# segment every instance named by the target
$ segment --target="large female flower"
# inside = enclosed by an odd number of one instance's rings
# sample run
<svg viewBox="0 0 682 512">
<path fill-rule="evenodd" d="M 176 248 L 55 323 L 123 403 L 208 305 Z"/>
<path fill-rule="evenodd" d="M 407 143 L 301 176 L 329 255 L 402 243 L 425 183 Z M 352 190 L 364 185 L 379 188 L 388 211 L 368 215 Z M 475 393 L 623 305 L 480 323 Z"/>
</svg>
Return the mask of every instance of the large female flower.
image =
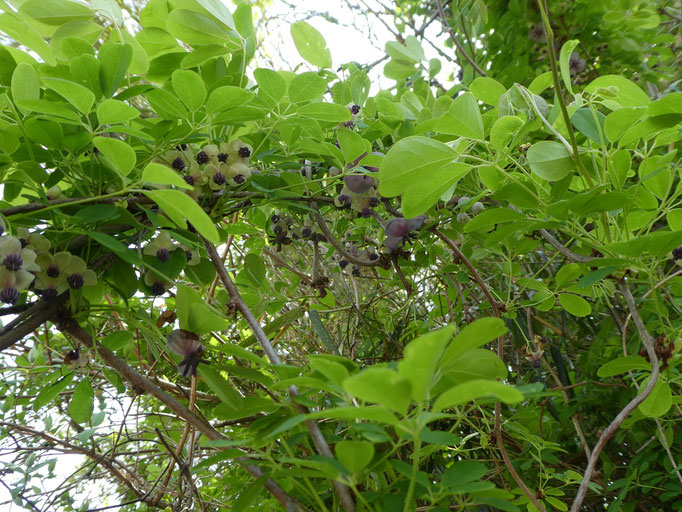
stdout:
<svg viewBox="0 0 682 512">
<path fill-rule="evenodd" d="M 24 248 L 20 240 L 10 236 L 0 237 L 0 263 L 6 270 L 15 272 L 21 270 L 37 272 L 41 268 L 35 263 L 36 257 L 36 253 L 28 247 Z"/>
<path fill-rule="evenodd" d="M 33 274 L 25 270 L 11 271 L 4 267 L 0 267 L 0 301 L 13 305 L 17 303 L 19 298 L 19 291 L 26 289 L 30 285 L 34 278 Z"/>
</svg>

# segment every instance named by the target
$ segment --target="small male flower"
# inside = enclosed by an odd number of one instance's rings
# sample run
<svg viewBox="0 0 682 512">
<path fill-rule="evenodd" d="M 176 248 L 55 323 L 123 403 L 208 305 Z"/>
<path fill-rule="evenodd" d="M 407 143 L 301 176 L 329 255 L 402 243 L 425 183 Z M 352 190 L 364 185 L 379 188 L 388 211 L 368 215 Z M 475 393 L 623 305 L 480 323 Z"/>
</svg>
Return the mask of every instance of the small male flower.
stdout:
<svg viewBox="0 0 682 512">
<path fill-rule="evenodd" d="M 15 272 L 21 270 L 36 272 L 41 268 L 35 263 L 36 257 L 36 253 L 27 246 L 23 247 L 19 239 L 10 236 L 0 237 L 0 263 L 6 270 Z"/>
<path fill-rule="evenodd" d="M 170 253 L 176 248 L 173 244 L 169 232 L 165 231 L 161 231 L 156 238 L 147 244 L 143 251 L 143 254 L 156 256 L 159 261 L 164 262 L 168 261 L 170 258 Z"/>
<path fill-rule="evenodd" d="M 45 237 L 35 232 L 29 232 L 27 228 L 23 227 L 19 227 L 16 232 L 16 237 L 21 242 L 22 248 L 27 248 L 32 250 L 36 255 L 40 255 L 49 251 L 51 244 Z"/>
<path fill-rule="evenodd" d="M 4 302 L 11 305 L 16 304 L 19 298 L 19 292 L 27 288 L 31 283 L 35 277 L 32 273 L 25 270 L 14 271 L 8 270 L 4 267 L 0 267 L 0 301 Z"/>
<path fill-rule="evenodd" d="M 94 286 L 97 282 L 97 277 L 94 271 L 87 268 L 86 262 L 81 258 L 73 255 L 68 265 L 64 270 L 67 282 L 72 289 L 79 289 L 85 286 Z"/>
</svg>

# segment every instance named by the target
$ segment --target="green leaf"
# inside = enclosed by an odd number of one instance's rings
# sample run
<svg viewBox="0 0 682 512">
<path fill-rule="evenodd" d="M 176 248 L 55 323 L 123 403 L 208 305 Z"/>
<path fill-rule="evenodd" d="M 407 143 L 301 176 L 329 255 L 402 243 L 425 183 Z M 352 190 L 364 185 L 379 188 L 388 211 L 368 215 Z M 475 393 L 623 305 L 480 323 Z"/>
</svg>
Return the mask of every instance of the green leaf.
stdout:
<svg viewBox="0 0 682 512">
<path fill-rule="evenodd" d="M 497 106 L 500 96 L 506 93 L 506 88 L 500 83 L 489 77 L 478 77 L 470 84 L 469 88 L 471 92 L 477 100 L 486 103 L 490 105 Z"/>
<path fill-rule="evenodd" d="M 118 139 L 98 136 L 93 139 L 93 144 L 114 168 L 124 175 L 130 174 L 136 163 L 136 155 L 134 150 L 125 142 Z"/>
<path fill-rule="evenodd" d="M 95 100 L 95 96 L 92 91 L 81 85 L 70 81 L 57 78 L 46 77 L 42 79 L 45 85 L 59 94 L 75 107 L 82 113 L 89 113 Z"/>
<path fill-rule="evenodd" d="M 606 116 L 598 111 L 594 111 L 589 108 L 579 108 L 571 117 L 571 123 L 576 128 L 584 135 L 593 141 L 598 144 L 606 143 L 604 129 Z"/>
<path fill-rule="evenodd" d="M 507 332 L 507 328 L 503 320 L 493 317 L 485 317 L 476 320 L 462 329 L 448 346 L 441 360 L 441 367 L 447 369 L 452 366 L 457 359 L 463 354 L 472 349 L 480 347 L 490 342 L 503 335 Z"/>
<path fill-rule="evenodd" d="M 447 326 L 421 336 L 410 342 L 404 349 L 403 358 L 398 364 L 399 373 L 411 383 L 412 393 L 412 398 L 418 402 L 425 400 L 430 389 L 435 382 L 436 372 L 438 365 L 445 347 L 454 334 L 455 326 Z"/>
<path fill-rule="evenodd" d="M 423 50 L 419 41 L 416 37 L 411 35 L 405 39 L 405 44 L 402 44 L 396 41 L 390 41 L 386 43 L 385 48 L 387 54 L 395 61 L 411 65 L 419 62 L 425 59 L 425 56 Z"/>
<path fill-rule="evenodd" d="M 682 230 L 682 209 L 673 209 L 668 212 L 666 216 L 670 229 L 674 231 Z"/>
<path fill-rule="evenodd" d="M 79 424 L 86 423 L 89 421 L 92 416 L 94 405 L 94 393 L 89 378 L 86 377 L 76 386 L 68 408 L 69 414 L 74 421 Z"/>
<path fill-rule="evenodd" d="M 366 441 L 350 441 L 344 440 L 336 443 L 335 448 L 335 453 L 341 464 L 353 474 L 357 473 L 366 467 L 371 461 L 374 456 L 374 444 Z"/>
<path fill-rule="evenodd" d="M 113 99 L 107 99 L 97 106 L 97 114 L 100 125 L 109 125 L 123 123 L 139 117 L 140 112 L 137 108 L 132 107 L 121 101 Z"/>
<path fill-rule="evenodd" d="M 636 108 L 623 108 L 610 113 L 606 117 L 604 121 L 604 132 L 609 141 L 616 143 L 635 123 L 647 116 L 647 110 L 641 106 Z"/>
<path fill-rule="evenodd" d="M 387 368 L 379 367 L 370 367 L 350 377 L 344 381 L 343 386 L 347 392 L 364 401 L 377 403 L 400 414 L 406 414 L 410 402 L 411 388 L 410 382 L 396 372 Z"/>
<path fill-rule="evenodd" d="M 208 386 L 222 402 L 234 409 L 237 409 L 241 401 L 241 396 L 225 378 L 220 373 L 209 366 L 200 364 L 198 367 L 198 375 L 204 380 Z"/>
<path fill-rule="evenodd" d="M 50 25 L 62 25 L 70 21 L 77 20 L 87 20 L 93 17 L 93 12 L 85 5 L 76 2 L 65 0 L 27 0 L 19 6 L 19 11 L 22 15 L 30 17 L 42 23 Z"/>
<path fill-rule="evenodd" d="M 482 397 L 493 397 L 502 402 L 510 404 L 515 404 L 522 401 L 523 397 L 522 393 L 497 381 L 479 379 L 469 381 L 458 385 L 445 392 L 436 399 L 432 409 L 434 411 L 441 411 L 444 409 L 454 407 Z"/>
<path fill-rule="evenodd" d="M 52 51 L 52 49 L 38 32 L 15 14 L 10 12 L 4 12 L 0 17 L 0 29 L 12 39 L 34 51 L 50 66 L 56 66 L 57 62 Z"/>
<path fill-rule="evenodd" d="M 25 100 L 38 100 L 40 97 L 40 87 L 37 73 L 32 65 L 24 63 L 19 63 L 16 67 L 12 75 L 11 84 L 11 89 L 12 97 L 15 102 Z"/>
<path fill-rule="evenodd" d="M 212 331 L 221 331 L 227 328 L 229 324 L 226 318 L 218 313 L 205 302 L 196 290 L 180 283 L 177 287 L 176 308 L 180 328 L 198 334 L 206 334 Z"/>
<path fill-rule="evenodd" d="M 308 72 L 294 76 L 289 85 L 289 98 L 294 103 L 298 103 L 318 99 L 324 94 L 327 88 L 327 81 L 316 73 Z"/>
<path fill-rule="evenodd" d="M 172 93 L 164 89 L 157 88 L 146 93 L 146 97 L 153 109 L 158 113 L 161 118 L 175 121 L 179 118 L 187 118 L 187 111 L 182 102 L 175 97 Z"/>
<path fill-rule="evenodd" d="M 477 215 L 464 226 L 464 232 L 468 233 L 480 230 L 489 230 L 495 226 L 495 225 L 514 221 L 526 221 L 527 217 L 523 214 L 509 208 L 494 208 L 485 210 Z"/>
<path fill-rule="evenodd" d="M 550 141 L 541 141 L 534 144 L 528 149 L 527 158 L 532 172 L 544 179 L 550 181 L 557 181 L 562 179 L 571 173 L 574 168 L 574 163 L 569 152 L 564 145 L 558 142 Z"/>
<path fill-rule="evenodd" d="M 388 78 L 398 81 L 401 81 L 406 79 L 415 73 L 417 69 L 415 64 L 408 64 L 394 60 L 390 60 L 384 67 L 384 75 Z"/>
<path fill-rule="evenodd" d="M 196 0 L 199 5 L 200 5 L 226 26 L 234 30 L 236 30 L 235 24 L 232 15 L 227 8 L 224 3 L 219 0 Z"/>
<path fill-rule="evenodd" d="M 110 97 L 115 94 L 127 72 L 132 59 L 132 47 L 128 44 L 122 44 L 110 42 L 106 42 L 100 48 L 98 58 L 101 64 L 100 69 L 100 83 L 104 97 Z"/>
<path fill-rule="evenodd" d="M 434 389 L 434 394 L 443 390 L 443 387 L 449 388 L 448 384 L 457 384 L 477 379 L 506 379 L 508 371 L 504 362 L 491 350 L 479 348 L 475 348 L 464 352 L 455 358 L 449 355 L 447 350 L 441 364 L 443 376 Z M 452 343 L 448 349 L 456 346 Z"/>
<path fill-rule="evenodd" d="M 37 396 L 33 399 L 32 404 L 33 410 L 36 412 L 44 406 L 50 403 L 63 391 L 64 391 L 73 380 L 75 376 L 75 372 L 69 372 L 53 384 L 40 390 Z"/>
<path fill-rule="evenodd" d="M 86 231 L 86 234 L 91 238 L 112 251 L 123 260 L 134 265 L 142 266 L 142 259 L 134 249 L 130 249 L 126 245 L 107 234 L 97 231 Z"/>
<path fill-rule="evenodd" d="M 558 295 L 559 302 L 564 309 L 570 314 L 575 316 L 582 317 L 589 315 L 592 311 L 590 303 L 583 298 L 577 295 L 566 293 L 562 293 Z"/>
<path fill-rule="evenodd" d="M 331 54 L 323 37 L 320 32 L 305 21 L 300 21 L 292 24 L 290 29 L 291 35 L 297 50 L 303 59 L 317 67 L 324 68 L 330 68 L 332 64 Z"/>
<path fill-rule="evenodd" d="M 472 460 L 460 460 L 454 462 L 451 467 L 446 470 L 441 479 L 441 484 L 447 487 L 452 487 L 456 488 L 464 484 L 481 479 L 488 471 L 486 466 L 480 462 Z"/>
<path fill-rule="evenodd" d="M 115 331 L 105 337 L 101 344 L 110 350 L 114 351 L 119 350 L 123 348 L 133 341 L 133 333 L 129 331 Z"/>
<path fill-rule="evenodd" d="M 350 407 L 327 408 L 320 411 L 308 414 L 307 418 L 314 419 L 331 419 L 350 420 L 359 419 L 367 421 L 375 421 L 379 423 L 392 424 L 394 425 L 398 423 L 397 419 L 387 408 L 374 406 L 354 406 Z"/>
<path fill-rule="evenodd" d="M 670 385 L 659 377 L 651 393 L 638 407 L 639 411 L 645 416 L 650 417 L 660 417 L 667 413 L 672 406 L 672 394 Z M 640 389 L 648 384 L 650 376 L 640 387 Z"/>
<path fill-rule="evenodd" d="M 170 12 L 166 24 L 167 31 L 176 38 L 192 46 L 211 45 L 220 45 L 229 41 L 230 32 L 207 16 L 194 11 L 183 9 L 175 9 Z"/>
<path fill-rule="evenodd" d="M 614 97 L 609 96 L 609 99 L 619 104 L 623 107 L 647 107 L 651 101 L 645 92 L 639 86 L 620 75 L 607 75 L 599 77 L 588 84 L 584 89 L 584 93 L 593 93 L 598 92 L 597 89 L 604 88 L 614 88 L 616 92 Z"/>
<path fill-rule="evenodd" d="M 265 485 L 269 478 L 269 475 L 264 475 L 253 481 L 248 483 L 245 489 L 241 490 L 237 498 L 231 502 L 231 510 L 234 512 L 240 512 L 248 510 L 252 510 L 252 505 L 262 492 Z"/>
<path fill-rule="evenodd" d="M 632 370 L 651 370 L 651 365 L 643 357 L 634 355 L 628 356 L 621 356 L 604 364 L 598 369 L 597 374 L 600 378 L 605 378 L 626 373 Z"/>
<path fill-rule="evenodd" d="M 214 244 L 220 243 L 218 232 L 213 222 L 210 218 L 196 202 L 183 192 L 176 190 L 156 190 L 143 192 L 161 207 L 176 225 L 182 228 L 187 228 L 186 220 L 190 222 L 199 233 L 210 242 Z"/>
<path fill-rule="evenodd" d="M 337 138 L 341 151 L 346 163 L 352 162 L 363 154 L 363 153 L 371 151 L 371 144 L 357 133 L 346 128 L 342 126 L 342 128 L 337 129 Z"/>
<path fill-rule="evenodd" d="M 193 71 L 176 69 L 172 75 L 172 83 L 173 89 L 180 100 L 192 111 L 196 111 L 203 106 L 206 99 L 207 92 L 203 81 L 199 75 Z"/>
<path fill-rule="evenodd" d="M 471 170 L 471 165 L 454 162 L 460 156 L 455 150 L 440 142 L 426 137 L 412 136 L 400 140 L 390 149 L 381 164 L 378 178 L 380 182 L 379 192 L 386 197 L 394 197 L 403 193 L 403 214 L 409 218 L 420 215 L 438 201 L 442 194 Z"/>
<path fill-rule="evenodd" d="M 572 88 L 570 72 L 569 61 L 574 49 L 578 46 L 579 40 L 572 39 L 574 40 L 568 40 L 562 47 L 560 53 L 560 69 L 563 81 L 568 92 L 572 95 Z"/>
<path fill-rule="evenodd" d="M 351 112 L 344 106 L 333 103 L 321 102 L 315 102 L 313 103 L 309 103 L 299 107 L 297 114 L 324 122 L 335 123 L 341 123 L 351 120 Z"/>
<path fill-rule="evenodd" d="M 492 146 L 497 149 L 500 150 L 504 149 L 507 145 L 519 131 L 525 123 L 520 117 L 514 116 L 505 116 L 495 121 L 490 132 L 490 141 Z"/>
<path fill-rule="evenodd" d="M 448 113 L 438 119 L 434 126 L 434 130 L 440 133 L 455 135 L 478 140 L 483 140 L 484 136 L 484 129 L 481 114 L 475 98 L 472 93 L 464 93 L 456 98 L 451 104 L 449 108 Z"/>
<path fill-rule="evenodd" d="M 254 94 L 239 87 L 231 86 L 224 86 L 214 89 L 210 94 L 206 106 L 208 114 L 220 112 L 235 107 L 246 105 L 253 99 Z"/>
<path fill-rule="evenodd" d="M 268 69 L 260 68 L 253 71 L 254 77 L 259 87 L 259 97 L 266 101 L 272 105 L 276 104 L 284 95 L 286 91 L 286 83 L 283 77 L 278 73 Z"/>
<path fill-rule="evenodd" d="M 152 162 L 147 165 L 143 171 L 141 178 L 144 182 L 162 185 L 169 185 L 185 189 L 193 190 L 193 187 L 187 184 L 184 180 L 178 173 L 164 165 Z"/>
</svg>

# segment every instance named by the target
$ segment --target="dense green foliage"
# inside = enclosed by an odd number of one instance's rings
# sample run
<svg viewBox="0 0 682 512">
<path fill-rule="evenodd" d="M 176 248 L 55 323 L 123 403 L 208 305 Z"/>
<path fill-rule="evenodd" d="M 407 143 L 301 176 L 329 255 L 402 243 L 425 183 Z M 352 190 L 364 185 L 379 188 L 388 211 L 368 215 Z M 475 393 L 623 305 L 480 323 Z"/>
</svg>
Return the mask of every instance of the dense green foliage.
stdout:
<svg viewBox="0 0 682 512">
<path fill-rule="evenodd" d="M 102 0 L 17 0 L 0 3 L 0 177 L 0 287 L 1 349 L 0 480 L 14 502 L 28 510 L 311 510 L 636 510 L 682 510 L 682 443 L 679 357 L 682 304 L 682 224 L 680 46 L 682 12 L 666 1 L 397 1 L 374 14 L 394 30 L 382 72 L 395 85 L 370 95 L 369 64 L 335 62 L 322 34 L 303 20 L 291 25 L 291 36 L 309 71 L 256 68 L 257 28 L 249 1 L 227 7 L 218 0 L 152 0 L 139 4 Z M 427 26 L 442 25 L 452 39 L 441 47 L 423 36 Z M 435 48 L 440 58 L 427 59 L 426 48 Z"/>
</svg>

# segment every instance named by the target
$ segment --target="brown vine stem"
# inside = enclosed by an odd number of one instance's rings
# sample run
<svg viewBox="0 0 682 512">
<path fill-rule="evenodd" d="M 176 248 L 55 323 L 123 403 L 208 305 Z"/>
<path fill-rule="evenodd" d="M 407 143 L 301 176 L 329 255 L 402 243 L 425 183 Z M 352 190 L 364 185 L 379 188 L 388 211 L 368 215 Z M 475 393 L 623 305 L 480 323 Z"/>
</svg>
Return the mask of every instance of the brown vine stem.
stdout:
<svg viewBox="0 0 682 512">
<path fill-rule="evenodd" d="M 441 0 L 436 0 L 439 15 L 443 24 L 451 39 L 459 51 L 478 74 L 484 77 L 487 75 L 468 54 L 456 37 L 452 28 L 447 21 L 444 9 Z"/>
<path fill-rule="evenodd" d="M 532 503 L 542 512 L 547 511 L 534 494 L 528 487 L 515 469 L 508 455 L 503 439 L 501 425 L 501 403 L 496 401 L 495 408 L 495 415 L 494 432 L 496 439 L 496 443 L 506 466 L 509 472 L 519 487 Z M 490 302 L 494 317 L 500 318 L 499 306 L 497 302 L 473 265 L 460 250 L 456 243 L 451 240 L 436 228 L 432 227 L 428 229 L 441 239 L 451 250 L 465 265 L 487 299 Z M 502 360 L 504 355 L 504 338 L 500 337 L 497 341 L 497 354 Z"/>
<path fill-rule="evenodd" d="M 260 323 L 241 296 L 237 287 L 231 278 L 222 262 L 215 246 L 204 238 L 205 247 L 222 283 L 229 295 L 231 302 L 244 317 L 263 350 L 272 364 L 281 365 L 281 360 Z M 319 427 L 315 421 L 309 419 L 304 421 L 307 429 L 319 454 L 323 456 L 333 458 L 332 452 Z M 338 480 L 334 480 L 333 485 L 345 512 L 354 512 L 355 504 L 349 488 Z M 292 385 L 289 389 L 289 394 L 296 409 L 302 414 L 307 414 L 308 410 L 295 399 L 299 396 L 298 388 Z"/>
<path fill-rule="evenodd" d="M 581 506 L 586 494 L 601 451 L 623 422 L 651 393 L 658 379 L 659 373 L 659 362 L 654 347 L 654 341 L 637 310 L 637 306 L 626 282 L 621 280 L 620 285 L 621 292 L 624 296 L 640 337 L 649 357 L 651 365 L 651 373 L 647 385 L 619 412 L 606 429 L 604 429 L 593 449 L 576 496 L 570 510 L 572 512 L 579 512 Z"/>
<path fill-rule="evenodd" d="M 324 219 L 317 208 L 316 204 L 310 203 L 314 210 L 313 216 L 318 226 L 329 242 L 337 251 L 342 257 L 352 263 L 360 266 L 371 267 L 379 266 L 381 260 L 364 260 L 356 257 L 349 253 L 343 246 L 334 236 L 329 229 Z"/>
<path fill-rule="evenodd" d="M 148 379 L 139 373 L 107 348 L 95 343 L 93 337 L 74 320 L 70 316 L 68 312 L 63 312 L 53 319 L 58 329 L 72 337 L 88 347 L 96 349 L 103 361 L 120 374 L 126 381 L 130 383 L 133 389 L 148 393 L 166 406 L 179 417 L 190 423 L 210 440 L 227 439 L 224 435 L 220 433 L 177 400 L 166 393 Z M 265 486 L 274 497 L 289 511 L 300 510 L 297 504 L 273 479 L 267 479 Z M 244 469 L 255 478 L 259 478 L 265 474 L 259 467 L 253 464 L 247 464 L 249 458 L 241 457 L 237 461 L 244 463 Z"/>
</svg>

